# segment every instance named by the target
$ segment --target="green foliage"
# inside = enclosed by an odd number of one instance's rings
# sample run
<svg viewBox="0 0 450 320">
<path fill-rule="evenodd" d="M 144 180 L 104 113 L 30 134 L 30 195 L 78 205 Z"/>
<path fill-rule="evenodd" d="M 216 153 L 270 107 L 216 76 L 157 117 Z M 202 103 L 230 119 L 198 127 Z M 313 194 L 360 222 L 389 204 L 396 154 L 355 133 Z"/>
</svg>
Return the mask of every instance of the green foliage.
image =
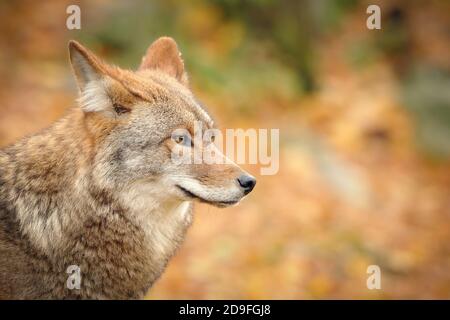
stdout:
<svg viewBox="0 0 450 320">
<path fill-rule="evenodd" d="M 404 94 L 405 106 L 413 113 L 417 128 L 418 143 L 424 150 L 434 156 L 441 158 L 448 158 L 450 154 L 450 74 L 445 72 L 428 67 L 421 67 L 413 71 L 410 76 L 405 85 Z"/>
</svg>

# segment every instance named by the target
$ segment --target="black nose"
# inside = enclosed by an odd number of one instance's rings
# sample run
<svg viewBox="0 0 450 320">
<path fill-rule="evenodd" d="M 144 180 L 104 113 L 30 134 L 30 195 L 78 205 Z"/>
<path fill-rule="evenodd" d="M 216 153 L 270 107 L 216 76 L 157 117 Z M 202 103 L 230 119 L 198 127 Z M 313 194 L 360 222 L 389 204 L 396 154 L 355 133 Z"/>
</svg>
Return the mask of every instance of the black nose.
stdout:
<svg viewBox="0 0 450 320">
<path fill-rule="evenodd" d="M 256 183 L 256 179 L 251 176 L 247 175 L 242 175 L 237 179 L 239 183 L 240 186 L 244 189 L 244 193 L 247 194 L 252 191 Z"/>
</svg>

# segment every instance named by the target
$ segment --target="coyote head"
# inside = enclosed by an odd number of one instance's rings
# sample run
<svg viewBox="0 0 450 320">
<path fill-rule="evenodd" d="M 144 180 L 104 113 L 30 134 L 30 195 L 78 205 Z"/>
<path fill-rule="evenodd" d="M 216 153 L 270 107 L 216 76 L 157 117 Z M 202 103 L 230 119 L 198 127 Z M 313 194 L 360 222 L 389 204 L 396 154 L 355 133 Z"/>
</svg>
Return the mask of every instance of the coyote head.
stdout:
<svg viewBox="0 0 450 320">
<path fill-rule="evenodd" d="M 237 203 L 252 190 L 256 183 L 255 179 L 228 159 L 213 146 L 214 134 L 208 135 L 207 139 L 194 135 L 194 125 L 200 125 L 205 130 L 214 128 L 214 123 L 210 116 L 195 98 L 188 86 L 188 81 L 181 55 L 174 40 L 165 36 L 155 41 L 148 49 L 137 71 L 130 71 L 106 64 L 79 43 L 72 40 L 69 44 L 70 58 L 80 91 L 79 105 L 92 150 L 92 178 L 98 183 L 113 190 L 126 190 L 137 188 L 141 192 L 158 193 L 160 197 L 175 199 L 182 201 L 195 199 L 218 206 L 225 206 Z M 192 157 L 195 152 L 201 154 L 212 149 L 216 156 L 223 160 L 216 163 L 178 162 L 173 159 L 173 153 L 182 151 Z"/>
</svg>

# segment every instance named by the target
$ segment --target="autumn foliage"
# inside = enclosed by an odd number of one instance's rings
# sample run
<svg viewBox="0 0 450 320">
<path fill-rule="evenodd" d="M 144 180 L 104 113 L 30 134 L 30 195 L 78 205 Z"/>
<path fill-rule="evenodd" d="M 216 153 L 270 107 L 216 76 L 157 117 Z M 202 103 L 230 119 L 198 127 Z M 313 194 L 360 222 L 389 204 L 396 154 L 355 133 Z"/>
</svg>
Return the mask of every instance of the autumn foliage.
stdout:
<svg viewBox="0 0 450 320">
<path fill-rule="evenodd" d="M 197 207 L 194 224 L 184 244 L 148 297 L 152 299 L 162 298 L 255 299 L 374 298 L 450 298 L 450 44 L 447 33 L 450 27 L 450 3 L 443 1 L 369 1 L 382 7 L 382 30 L 368 30 L 365 25 L 367 1 L 177 1 L 78 1 L 82 14 L 82 30 L 68 31 L 65 26 L 66 7 L 74 1 L 0 1 L 0 146 L 5 145 L 47 126 L 75 103 L 76 87 L 68 65 L 67 40 L 75 38 L 109 60 L 125 67 L 136 68 L 148 44 L 160 35 L 170 35 L 179 42 L 194 91 L 215 116 L 221 128 L 280 128 L 280 171 L 274 176 L 259 176 L 259 165 L 249 165 L 244 168 L 259 178 L 255 190 L 238 206 L 222 210 L 203 205 Z M 382 290 L 367 290 L 367 266 L 379 265 L 382 273 Z"/>
</svg>

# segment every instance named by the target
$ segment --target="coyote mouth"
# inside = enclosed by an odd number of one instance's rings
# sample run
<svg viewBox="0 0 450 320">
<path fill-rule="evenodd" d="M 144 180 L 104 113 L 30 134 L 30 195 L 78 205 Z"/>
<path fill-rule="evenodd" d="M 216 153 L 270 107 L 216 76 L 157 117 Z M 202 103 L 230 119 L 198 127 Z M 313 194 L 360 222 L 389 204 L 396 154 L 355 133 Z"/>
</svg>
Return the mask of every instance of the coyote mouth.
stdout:
<svg viewBox="0 0 450 320">
<path fill-rule="evenodd" d="M 199 200 L 201 202 L 209 204 L 220 207 L 224 207 L 233 205 L 239 202 L 240 201 L 213 201 L 205 199 L 180 186 L 181 185 L 176 185 L 186 196 L 191 198 Z"/>
</svg>

